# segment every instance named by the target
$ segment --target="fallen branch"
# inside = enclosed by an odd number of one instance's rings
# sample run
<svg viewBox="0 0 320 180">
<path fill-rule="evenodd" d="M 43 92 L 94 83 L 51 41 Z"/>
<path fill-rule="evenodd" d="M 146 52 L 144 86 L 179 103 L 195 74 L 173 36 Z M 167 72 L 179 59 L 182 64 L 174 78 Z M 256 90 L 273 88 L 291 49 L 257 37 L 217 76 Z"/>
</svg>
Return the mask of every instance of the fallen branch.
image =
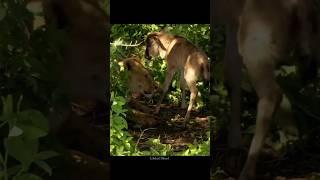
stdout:
<svg viewBox="0 0 320 180">
<path fill-rule="evenodd" d="M 120 43 L 122 44 L 115 43 L 111 43 L 109 44 L 117 46 L 130 47 L 135 47 L 139 46 L 143 43 L 145 42 L 143 40 L 142 42 L 134 44 L 130 43 L 131 44 L 124 44 Z"/>
<path fill-rule="evenodd" d="M 140 140 L 142 137 L 145 131 L 153 129 L 157 129 L 155 128 L 146 128 L 148 129 L 144 129 L 140 135 L 135 146 L 135 152 L 136 150 L 138 145 L 140 141 Z"/>
</svg>

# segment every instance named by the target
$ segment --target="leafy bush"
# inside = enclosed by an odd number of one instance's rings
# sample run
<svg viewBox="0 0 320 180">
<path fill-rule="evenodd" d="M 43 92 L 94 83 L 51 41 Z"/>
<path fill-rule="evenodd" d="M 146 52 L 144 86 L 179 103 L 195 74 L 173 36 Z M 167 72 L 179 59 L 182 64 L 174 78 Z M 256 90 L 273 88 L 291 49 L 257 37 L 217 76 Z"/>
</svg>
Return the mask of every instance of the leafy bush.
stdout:
<svg viewBox="0 0 320 180">
<path fill-rule="evenodd" d="M 3 132 L 7 132 L 7 135 L 3 137 L 2 141 L 4 146 L 3 152 L 0 152 L 0 178 L 5 180 L 12 179 L 16 180 L 33 179 L 37 180 L 42 178 L 30 172 L 31 166 L 34 164 L 41 168 L 50 175 L 52 174 L 52 168 L 44 161 L 50 158 L 57 156 L 58 154 L 52 151 L 43 151 L 39 152 L 39 139 L 46 136 L 48 133 L 49 129 L 47 120 L 41 112 L 32 109 L 20 111 L 20 106 L 22 98 L 19 99 L 16 106 L 14 107 L 13 98 L 10 94 L 7 98 L 2 97 L 3 108 L 0 120 L 0 127 Z"/>
<path fill-rule="evenodd" d="M 201 144 L 190 144 L 188 149 L 187 149 L 179 154 L 183 156 L 210 156 L 210 132 L 207 132 L 207 137 L 209 138 L 205 141 L 201 142 Z"/>
<path fill-rule="evenodd" d="M 0 21 L 1 30 L 0 31 L 0 58 L 0 70 L 1 74 L 0 79 L 1 83 L 0 88 L 0 94 L 5 95 L 11 94 L 17 96 L 15 95 L 24 94 L 24 105 L 30 108 L 34 108 L 43 112 L 48 112 L 49 107 L 54 104 L 56 93 L 55 91 L 60 80 L 59 76 L 61 69 L 62 57 L 60 53 L 62 50 L 57 47 L 64 42 L 64 33 L 53 27 L 45 27 L 43 26 L 33 30 L 33 14 L 26 9 L 26 0 L 18 0 L 16 1 L 4 1 L 0 2 L 0 14 L 2 14 Z"/>
<path fill-rule="evenodd" d="M 126 102 L 124 98 L 120 96 L 115 96 L 113 92 L 112 91 L 111 98 L 111 104 L 112 102 L 110 113 L 110 154 L 114 156 L 126 156 L 131 155 L 134 151 L 134 146 L 132 140 L 132 138 L 126 130 L 128 129 L 128 125 L 125 119 L 124 119 L 126 116 L 125 112 L 127 112 L 127 110 L 123 108 Z"/>
</svg>

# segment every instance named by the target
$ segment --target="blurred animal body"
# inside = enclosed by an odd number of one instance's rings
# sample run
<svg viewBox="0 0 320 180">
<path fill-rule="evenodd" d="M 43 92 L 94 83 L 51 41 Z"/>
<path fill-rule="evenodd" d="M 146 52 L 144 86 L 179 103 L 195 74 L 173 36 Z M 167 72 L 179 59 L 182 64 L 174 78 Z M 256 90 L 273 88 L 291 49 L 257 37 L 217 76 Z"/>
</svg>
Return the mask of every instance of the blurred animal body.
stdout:
<svg viewBox="0 0 320 180">
<path fill-rule="evenodd" d="M 287 58 L 291 50 L 297 50 L 306 69 L 302 74 L 309 78 L 313 77 L 317 74 L 317 70 L 316 66 L 320 59 L 319 52 L 319 28 L 320 22 L 319 13 L 314 9 L 317 5 L 316 0 L 243 0 L 239 1 L 229 0 L 227 2 L 216 0 L 213 5 L 215 9 L 225 9 L 216 12 L 213 24 L 221 23 L 226 26 L 227 41 L 225 54 L 227 82 L 232 91 L 232 113 L 228 141 L 229 146 L 233 148 L 241 147 L 240 120 L 240 103 L 241 61 L 245 66 L 252 84 L 258 96 L 256 127 L 255 134 L 252 141 L 246 162 L 238 179 L 243 180 L 254 179 L 257 159 L 260 153 L 270 125 L 271 120 L 278 108 L 282 100 L 283 94 L 281 89 L 275 79 L 274 70 L 281 60 Z M 226 4 L 233 8 L 232 12 L 228 13 Z"/>
</svg>

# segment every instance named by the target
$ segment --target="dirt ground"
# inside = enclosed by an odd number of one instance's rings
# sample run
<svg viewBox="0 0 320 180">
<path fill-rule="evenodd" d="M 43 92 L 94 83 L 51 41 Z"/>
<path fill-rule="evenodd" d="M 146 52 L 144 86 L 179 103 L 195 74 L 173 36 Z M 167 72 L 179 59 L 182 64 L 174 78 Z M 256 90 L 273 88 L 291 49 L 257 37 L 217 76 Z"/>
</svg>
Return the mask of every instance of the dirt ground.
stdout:
<svg viewBox="0 0 320 180">
<path fill-rule="evenodd" d="M 210 129 L 208 117 L 210 113 L 208 110 L 203 108 L 198 110 L 194 110 L 191 112 L 189 120 L 184 127 L 183 121 L 186 110 L 176 106 L 162 104 L 160 111 L 158 115 L 153 115 L 152 112 L 155 108 L 155 105 L 148 105 L 143 102 L 139 103 L 146 105 L 151 111 L 147 115 L 147 116 L 151 115 L 152 120 L 150 120 L 155 122 L 148 127 L 142 127 L 133 122 L 129 123 L 129 133 L 133 136 L 135 141 L 138 142 L 138 147 L 142 150 L 148 150 L 149 146 L 146 142 L 151 138 L 160 138 L 160 142 L 164 144 L 170 144 L 174 151 L 177 152 L 187 149 L 187 144 L 194 144 L 195 142 L 199 142 L 207 140 L 206 133 Z"/>
</svg>

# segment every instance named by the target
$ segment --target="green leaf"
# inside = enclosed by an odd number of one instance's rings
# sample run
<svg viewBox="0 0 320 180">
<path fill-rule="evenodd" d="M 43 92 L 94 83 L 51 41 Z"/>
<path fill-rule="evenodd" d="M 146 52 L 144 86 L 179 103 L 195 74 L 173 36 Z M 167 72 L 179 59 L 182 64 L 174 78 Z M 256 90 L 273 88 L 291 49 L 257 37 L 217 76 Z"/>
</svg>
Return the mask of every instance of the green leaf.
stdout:
<svg viewBox="0 0 320 180">
<path fill-rule="evenodd" d="M 46 160 L 54 157 L 59 156 L 59 153 L 52 151 L 43 151 L 39 153 L 35 156 L 36 161 L 37 160 Z"/>
<path fill-rule="evenodd" d="M 41 168 L 51 176 L 52 174 L 52 168 L 44 161 L 35 161 L 35 163 L 37 166 Z"/>
<path fill-rule="evenodd" d="M 20 109 L 23 98 L 23 96 L 22 94 L 19 98 L 17 105 L 17 112 L 20 112 Z"/>
<path fill-rule="evenodd" d="M 9 137 L 13 137 L 20 136 L 23 132 L 23 130 L 16 126 L 14 126 L 9 132 L 8 138 Z"/>
<path fill-rule="evenodd" d="M 2 97 L 3 109 L 3 115 L 5 115 L 5 116 L 13 113 L 13 99 L 12 95 L 8 95 L 6 98 Z"/>
<path fill-rule="evenodd" d="M 42 178 L 34 174 L 28 173 L 24 174 L 23 174 L 13 179 L 16 180 L 42 180 Z"/>
<path fill-rule="evenodd" d="M 245 129 L 244 133 L 250 134 L 254 134 L 256 126 L 254 125 L 249 126 L 247 129 Z"/>
<path fill-rule="evenodd" d="M 18 122 L 21 126 L 21 124 L 29 126 L 32 126 L 41 130 L 45 132 L 48 132 L 49 130 L 48 121 L 44 115 L 40 112 L 35 110 L 25 110 L 27 111 L 23 111 L 19 113 L 18 114 Z M 20 125 L 19 127 L 21 127 Z"/>
<path fill-rule="evenodd" d="M 48 133 L 48 132 L 44 130 L 37 127 L 34 127 L 29 125 L 17 124 L 23 131 L 23 135 L 25 138 L 30 140 L 34 139 L 38 139 L 38 138 L 46 136 Z"/>
<path fill-rule="evenodd" d="M 17 166 L 10 167 L 7 171 L 9 177 L 16 175 L 22 168 L 22 165 L 15 165 Z"/>
<path fill-rule="evenodd" d="M 5 17 L 7 13 L 7 9 L 4 7 L 0 7 L 0 21 L 2 21 Z"/>
<path fill-rule="evenodd" d="M 0 163 L 1 165 L 4 161 L 3 155 L 2 155 L 0 151 Z"/>
<path fill-rule="evenodd" d="M 25 170 L 27 170 L 32 162 L 34 158 L 37 153 L 39 144 L 37 140 L 28 140 L 23 138 L 23 136 L 19 136 L 17 137 L 10 137 L 6 142 L 9 155 L 20 162 Z"/>
</svg>

